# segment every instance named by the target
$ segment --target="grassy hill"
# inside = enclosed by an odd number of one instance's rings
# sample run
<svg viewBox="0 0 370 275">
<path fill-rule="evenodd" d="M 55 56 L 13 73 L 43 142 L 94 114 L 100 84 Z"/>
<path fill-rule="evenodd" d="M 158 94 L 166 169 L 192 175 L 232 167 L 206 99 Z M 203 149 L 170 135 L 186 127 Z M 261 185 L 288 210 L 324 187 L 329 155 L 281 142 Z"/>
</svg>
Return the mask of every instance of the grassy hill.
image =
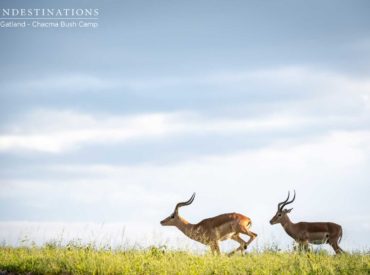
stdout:
<svg viewBox="0 0 370 275">
<path fill-rule="evenodd" d="M 135 274 L 352 274 L 370 274 L 370 255 L 366 253 L 356 253 L 337 256 L 329 255 L 325 253 L 269 252 L 254 252 L 245 255 L 225 256 L 198 255 L 182 251 L 169 251 L 165 249 L 152 247 L 146 250 L 130 250 L 124 251 L 105 249 L 96 249 L 90 246 L 81 247 L 69 246 L 64 247 L 48 245 L 41 248 L 34 247 L 30 248 L 24 247 L 20 248 L 6 247 L 0 247 L 0 274 L 22 273 L 27 274 Z"/>
</svg>

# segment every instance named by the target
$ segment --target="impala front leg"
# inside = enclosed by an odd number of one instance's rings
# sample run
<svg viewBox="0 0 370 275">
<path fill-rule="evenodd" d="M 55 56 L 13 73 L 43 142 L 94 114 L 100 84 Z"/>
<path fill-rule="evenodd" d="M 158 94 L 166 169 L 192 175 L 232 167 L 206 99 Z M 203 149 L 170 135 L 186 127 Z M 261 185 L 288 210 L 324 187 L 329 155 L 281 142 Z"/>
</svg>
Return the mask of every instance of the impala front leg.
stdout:
<svg viewBox="0 0 370 275">
<path fill-rule="evenodd" d="M 217 241 L 215 241 L 210 244 L 210 245 L 213 256 L 214 255 L 217 254 L 215 255 L 220 255 L 220 250 L 219 245 Z"/>
<path fill-rule="evenodd" d="M 301 252 L 307 252 L 309 247 L 308 245 L 308 241 L 306 240 L 301 240 L 297 241 L 298 243 L 298 251 Z"/>
</svg>

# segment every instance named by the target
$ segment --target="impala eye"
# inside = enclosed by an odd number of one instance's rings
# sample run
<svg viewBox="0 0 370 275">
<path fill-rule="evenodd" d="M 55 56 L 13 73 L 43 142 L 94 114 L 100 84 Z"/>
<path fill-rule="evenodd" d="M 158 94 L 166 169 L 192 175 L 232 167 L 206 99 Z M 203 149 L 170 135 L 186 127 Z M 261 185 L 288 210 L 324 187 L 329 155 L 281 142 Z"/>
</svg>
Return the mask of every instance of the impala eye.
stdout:
<svg viewBox="0 0 370 275">
<path fill-rule="evenodd" d="M 280 213 L 278 214 L 279 218 L 282 214 Z"/>
</svg>

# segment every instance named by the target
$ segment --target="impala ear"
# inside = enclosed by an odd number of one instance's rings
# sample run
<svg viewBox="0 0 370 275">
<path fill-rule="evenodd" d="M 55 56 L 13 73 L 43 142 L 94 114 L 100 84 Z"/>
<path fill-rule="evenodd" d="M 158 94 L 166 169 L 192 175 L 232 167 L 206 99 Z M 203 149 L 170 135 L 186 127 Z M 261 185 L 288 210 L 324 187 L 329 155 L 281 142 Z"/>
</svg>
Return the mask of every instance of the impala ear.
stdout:
<svg viewBox="0 0 370 275">
<path fill-rule="evenodd" d="M 293 208 L 289 208 L 291 209 L 287 209 L 283 210 L 286 212 L 284 213 L 290 213 L 291 212 Z"/>
</svg>

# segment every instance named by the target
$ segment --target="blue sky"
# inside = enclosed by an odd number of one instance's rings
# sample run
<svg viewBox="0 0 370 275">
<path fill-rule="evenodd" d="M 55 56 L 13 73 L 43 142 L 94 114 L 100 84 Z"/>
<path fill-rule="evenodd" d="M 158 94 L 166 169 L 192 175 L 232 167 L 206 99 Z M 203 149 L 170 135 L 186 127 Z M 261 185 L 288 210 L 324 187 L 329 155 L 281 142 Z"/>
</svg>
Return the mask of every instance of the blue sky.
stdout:
<svg viewBox="0 0 370 275">
<path fill-rule="evenodd" d="M 99 29 L 0 29 L 0 72 L 0 220 L 4 227 L 2 238 L 8 238 L 6 226 L 13 222 L 59 223 L 120 223 L 129 228 L 140 228 L 144 233 L 159 232 L 162 238 L 181 237 L 180 232 L 159 226 L 159 221 L 170 213 L 176 202 L 188 198 L 194 190 L 197 196 L 193 205 L 180 211 L 192 222 L 228 211 L 242 212 L 253 219 L 256 233 L 262 232 L 261 240 L 271 240 L 276 235 L 281 243 L 289 243 L 280 226 L 271 227 L 267 222 L 275 213 L 277 203 L 284 199 L 288 190 L 297 189 L 292 220 L 328 220 L 340 223 L 344 228 L 344 246 L 353 249 L 369 248 L 370 208 L 368 201 L 370 160 L 370 6 L 368 1 L 200 1 L 67 1 L 59 6 L 49 1 L 2 1 L 1 8 L 68 7 L 100 8 Z"/>
</svg>

